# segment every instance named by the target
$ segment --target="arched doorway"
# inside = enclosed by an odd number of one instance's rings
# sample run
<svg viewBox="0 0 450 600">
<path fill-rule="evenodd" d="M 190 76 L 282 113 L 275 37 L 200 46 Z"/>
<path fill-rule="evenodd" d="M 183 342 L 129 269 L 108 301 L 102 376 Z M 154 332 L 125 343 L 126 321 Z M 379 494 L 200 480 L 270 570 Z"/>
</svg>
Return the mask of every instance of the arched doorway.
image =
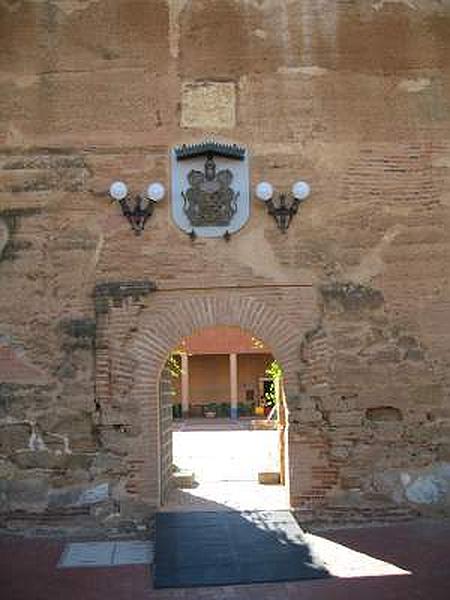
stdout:
<svg viewBox="0 0 450 600">
<path fill-rule="evenodd" d="M 231 508 L 237 510 L 284 510 L 289 506 L 285 486 L 285 407 L 282 380 L 282 368 L 275 359 L 268 344 L 239 327 L 220 325 L 203 329 L 181 340 L 170 356 L 160 385 L 161 453 L 161 485 L 163 510 L 219 510 Z M 168 498 L 164 492 L 170 487 Z"/>
<path fill-rule="evenodd" d="M 160 409 L 160 387 L 161 377 L 169 354 L 180 340 L 201 329 L 218 325 L 236 326 L 251 332 L 259 338 L 269 342 L 273 355 L 283 367 L 285 399 L 287 411 L 286 438 L 287 463 L 289 459 L 289 402 L 298 397 L 298 371 L 299 351 L 302 333 L 278 312 L 255 298 L 227 294 L 222 296 L 192 296 L 186 299 L 173 299 L 154 304 L 152 311 L 144 311 L 139 322 L 139 330 L 127 348 L 129 360 L 133 360 L 134 372 L 129 401 L 139 410 L 140 422 L 146 426 L 142 428 L 141 444 L 132 450 L 135 454 L 134 491 L 146 505 L 159 507 L 164 494 L 165 475 L 161 472 L 164 467 L 161 458 L 161 442 L 164 438 L 164 422 Z M 288 493 L 290 492 L 290 473 L 288 465 L 286 471 L 286 482 Z M 305 331 L 311 324 L 305 323 Z"/>
</svg>

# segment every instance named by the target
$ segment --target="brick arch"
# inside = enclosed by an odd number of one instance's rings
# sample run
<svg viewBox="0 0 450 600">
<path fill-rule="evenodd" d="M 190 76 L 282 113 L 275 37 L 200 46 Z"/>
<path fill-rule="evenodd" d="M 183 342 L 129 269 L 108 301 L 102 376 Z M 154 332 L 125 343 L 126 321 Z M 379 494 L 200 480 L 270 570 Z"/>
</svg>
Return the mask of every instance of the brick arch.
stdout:
<svg viewBox="0 0 450 600">
<path fill-rule="evenodd" d="M 221 297 L 201 297 L 196 296 L 186 299 L 179 299 L 149 311 L 144 311 L 139 322 L 139 331 L 128 349 L 128 354 L 134 362 L 134 374 L 131 394 L 133 405 L 139 408 L 141 422 L 159 424 L 159 385 L 160 377 L 168 356 L 181 340 L 198 330 L 219 325 L 238 326 L 265 342 L 284 370 L 284 386 L 288 405 L 289 398 L 297 396 L 299 352 L 303 332 L 301 327 L 296 326 L 261 301 L 252 298 L 235 296 Z M 142 471 L 140 497 L 153 505 L 159 505 L 160 491 L 154 486 L 159 485 L 159 476 L 160 432 L 155 427 L 143 436 L 139 453 L 142 461 Z"/>
</svg>

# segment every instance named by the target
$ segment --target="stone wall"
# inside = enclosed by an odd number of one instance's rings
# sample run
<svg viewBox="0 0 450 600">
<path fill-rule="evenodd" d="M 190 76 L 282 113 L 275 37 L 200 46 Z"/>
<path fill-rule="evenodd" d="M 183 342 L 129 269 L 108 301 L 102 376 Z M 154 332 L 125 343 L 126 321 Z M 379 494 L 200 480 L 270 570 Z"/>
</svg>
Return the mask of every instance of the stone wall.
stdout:
<svg viewBox="0 0 450 600">
<path fill-rule="evenodd" d="M 265 341 L 285 368 L 289 415 L 288 454 L 291 502 L 308 518 L 396 514 L 397 508 L 446 513 L 449 509 L 450 239 L 450 76 L 450 4 L 445 0 L 370 1 L 324 0 L 175 0 L 37 1 L 6 0 L 0 4 L 0 437 L 1 519 L 92 518 L 108 524 L 141 521 L 160 501 L 160 440 L 158 380 L 169 350 L 198 327 L 225 324 L 245 327 Z M 123 178 L 136 193 L 152 179 L 170 183 L 169 150 L 175 145 L 200 141 L 209 136 L 245 145 L 249 149 L 252 186 L 264 179 L 286 192 L 297 178 L 309 181 L 313 191 L 284 235 L 253 197 L 249 223 L 231 239 L 190 239 L 172 223 L 169 197 L 158 205 L 142 236 L 136 236 L 106 193 L 111 181 Z"/>
</svg>

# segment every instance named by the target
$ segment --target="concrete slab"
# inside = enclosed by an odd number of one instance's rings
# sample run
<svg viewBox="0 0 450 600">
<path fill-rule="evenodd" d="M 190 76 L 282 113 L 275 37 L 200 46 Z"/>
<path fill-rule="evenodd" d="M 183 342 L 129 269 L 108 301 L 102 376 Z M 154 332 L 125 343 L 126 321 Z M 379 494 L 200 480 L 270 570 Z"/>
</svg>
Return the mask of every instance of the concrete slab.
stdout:
<svg viewBox="0 0 450 600">
<path fill-rule="evenodd" d="M 153 562 L 154 550 L 154 544 L 149 541 L 118 541 L 116 542 L 81 542 L 68 544 L 65 548 L 58 564 L 58 568 L 106 567 L 125 565 L 151 564 Z"/>
<path fill-rule="evenodd" d="M 115 551 L 113 557 L 113 566 L 122 565 L 152 564 L 154 556 L 154 544 L 149 541 L 123 541 L 115 543 Z"/>
<path fill-rule="evenodd" d="M 86 567 L 90 567 L 111 566 L 115 547 L 114 542 L 80 542 L 78 543 L 72 543 L 67 546 L 64 551 L 59 564 L 59 568 Z"/>
</svg>

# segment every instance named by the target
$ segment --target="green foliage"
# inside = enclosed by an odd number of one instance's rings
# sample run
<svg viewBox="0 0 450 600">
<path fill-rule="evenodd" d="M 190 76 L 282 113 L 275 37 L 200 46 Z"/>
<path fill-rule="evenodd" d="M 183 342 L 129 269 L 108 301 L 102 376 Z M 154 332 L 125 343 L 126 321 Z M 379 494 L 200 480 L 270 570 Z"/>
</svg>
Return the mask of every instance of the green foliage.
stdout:
<svg viewBox="0 0 450 600">
<path fill-rule="evenodd" d="M 280 364 L 275 360 L 266 368 L 265 374 L 272 380 L 272 383 L 269 391 L 266 392 L 264 396 L 266 406 L 272 407 L 279 402 L 279 398 L 277 398 L 277 389 L 279 388 L 278 383 L 282 376 L 282 369 Z"/>
<path fill-rule="evenodd" d="M 182 372 L 181 363 L 180 359 L 178 354 L 171 354 L 168 359 L 166 365 L 169 370 L 172 377 L 177 378 L 181 377 Z"/>
<path fill-rule="evenodd" d="M 281 366 L 275 359 L 267 368 L 265 372 L 267 376 L 271 378 L 274 382 L 280 380 L 283 374 Z"/>
</svg>

